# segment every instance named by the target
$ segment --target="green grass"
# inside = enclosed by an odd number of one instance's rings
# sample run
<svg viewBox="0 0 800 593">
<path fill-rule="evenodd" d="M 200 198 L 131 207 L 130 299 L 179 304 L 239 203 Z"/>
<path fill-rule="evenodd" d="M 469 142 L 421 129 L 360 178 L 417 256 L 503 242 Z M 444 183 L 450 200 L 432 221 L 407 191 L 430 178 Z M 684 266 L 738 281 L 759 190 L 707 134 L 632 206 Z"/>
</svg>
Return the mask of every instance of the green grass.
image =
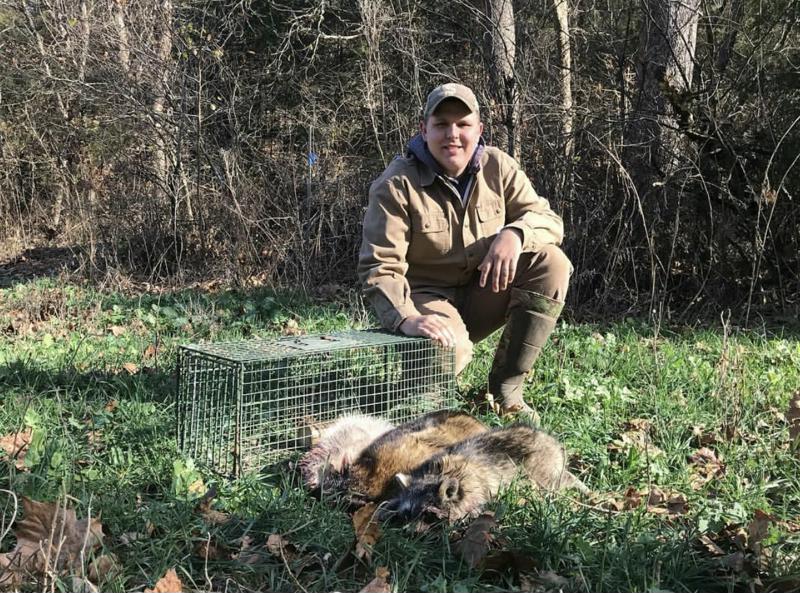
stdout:
<svg viewBox="0 0 800 593">
<path fill-rule="evenodd" d="M 800 579 L 800 462 L 790 449 L 787 423 L 782 416 L 793 392 L 800 388 L 800 345 L 797 334 L 735 331 L 722 328 L 670 328 L 655 336 L 649 325 L 631 319 L 602 325 L 561 323 L 529 382 L 527 398 L 540 410 L 545 428 L 563 440 L 582 479 L 601 497 L 619 500 L 630 487 L 645 492 L 656 486 L 687 498 L 685 513 L 658 514 L 639 507 L 618 512 L 603 509 L 599 500 L 578 503 L 570 497 L 543 498 L 520 483 L 494 503 L 503 545 L 528 563 L 523 571 L 511 563 L 496 570 L 471 569 L 453 549 L 453 538 L 464 526 L 436 527 L 422 534 L 386 525 L 369 562 L 353 558 L 354 537 L 349 516 L 338 505 L 306 496 L 291 463 L 232 482 L 220 481 L 179 454 L 174 436 L 174 359 L 178 343 L 279 334 L 290 318 L 311 333 L 371 325 L 362 304 L 314 304 L 294 295 L 264 291 L 203 293 L 199 291 L 131 297 L 48 281 L 19 284 L 0 293 L 0 437 L 29 426 L 35 434 L 22 471 L 0 460 L 0 487 L 43 501 L 68 496 L 80 517 L 99 514 L 106 531 L 105 548 L 118 557 L 123 571 L 101 585 L 104 592 L 149 588 L 171 566 L 187 586 L 202 590 L 360 590 L 380 566 L 389 567 L 394 591 L 500 591 L 529 586 L 529 575 L 551 571 L 566 579 L 565 591 L 702 591 L 793 590 Z M 698 488 L 689 456 L 700 447 L 694 427 L 717 439 L 710 445 L 725 466 L 719 475 Z M 477 346 L 475 360 L 459 379 L 459 390 L 469 398 L 483 386 L 496 336 Z M 738 528 L 746 530 L 757 509 L 774 516 L 758 556 L 734 537 Z M 217 489 L 214 507 L 231 515 L 229 522 L 213 526 L 197 511 L 197 482 Z M 634 420 L 649 420 L 650 452 L 625 444 L 614 446 Z M 282 534 L 295 548 L 286 561 L 263 549 L 269 534 Z M 711 552 L 699 542 L 705 534 L 729 554 L 743 553 L 741 567 Z M 225 550 L 224 559 L 199 558 L 195 548 L 210 539 Z M 254 563 L 233 558 L 245 537 L 257 555 Z M 0 543 L 0 552 L 14 547 L 13 534 Z M 3 501 L 4 523 L 8 523 L 13 509 Z"/>
</svg>

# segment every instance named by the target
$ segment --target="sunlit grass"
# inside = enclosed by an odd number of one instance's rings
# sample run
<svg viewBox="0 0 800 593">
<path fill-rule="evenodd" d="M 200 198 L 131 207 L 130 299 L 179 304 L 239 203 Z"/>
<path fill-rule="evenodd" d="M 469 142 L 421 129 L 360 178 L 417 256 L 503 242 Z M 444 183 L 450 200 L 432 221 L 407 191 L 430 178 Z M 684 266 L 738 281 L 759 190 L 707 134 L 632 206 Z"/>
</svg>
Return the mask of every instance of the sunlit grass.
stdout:
<svg viewBox="0 0 800 593">
<path fill-rule="evenodd" d="M 452 549 L 451 537 L 461 526 L 435 528 L 423 534 L 387 525 L 369 563 L 353 558 L 354 536 L 348 515 L 338 506 L 306 496 L 290 463 L 228 483 L 218 479 L 179 454 L 174 436 L 174 360 L 178 343 L 279 335 L 290 319 L 309 333 L 370 325 L 360 302 L 313 304 L 293 295 L 265 291 L 126 296 L 42 281 L 0 291 L 0 437 L 29 426 L 35 434 L 22 471 L 0 461 L 0 487 L 43 501 L 69 495 L 80 515 L 99 512 L 107 533 L 106 547 L 119 558 L 123 572 L 102 585 L 104 591 L 120 591 L 151 586 L 169 567 L 178 567 L 183 582 L 199 589 L 344 591 L 361 589 L 379 565 L 389 567 L 395 590 L 447 591 L 508 590 L 525 586 L 525 576 L 512 566 L 496 572 L 471 569 Z M 620 511 L 609 510 L 596 501 L 577 502 L 571 497 L 542 498 L 521 483 L 494 502 L 504 547 L 534 561 L 536 573 L 550 571 L 565 579 L 565 589 L 596 591 L 729 591 L 800 574 L 798 515 L 800 504 L 800 463 L 790 450 L 785 412 L 789 398 L 800 386 L 800 345 L 797 336 L 738 331 L 732 328 L 668 328 L 655 335 L 647 323 L 626 320 L 604 325 L 561 323 L 529 382 L 527 397 L 542 415 L 544 428 L 564 440 L 574 469 L 599 496 L 620 501 L 629 490 L 675 492 L 685 497 L 685 508 L 674 514 L 647 512 L 646 505 Z M 726 534 L 747 527 L 757 509 L 773 516 L 759 563 L 752 564 L 753 551 Z M 477 346 L 475 360 L 459 379 L 459 391 L 472 397 L 483 386 L 496 336 Z M 254 563 L 235 559 L 246 538 L 262 548 L 270 534 L 282 534 L 296 547 L 292 560 L 263 552 Z M 699 482 L 690 456 L 704 445 L 713 450 L 723 468 L 713 479 Z M 223 526 L 210 525 L 196 510 L 196 496 L 215 485 L 215 507 L 232 516 Z M 701 535 L 712 537 L 726 554 L 742 553 L 746 567 L 740 570 L 697 544 Z M 227 549 L 223 559 L 202 560 L 195 550 L 210 538 Z M 646 429 L 646 449 L 624 441 L 633 424 Z M 0 543 L 0 552 L 14 547 L 11 535 Z"/>
</svg>

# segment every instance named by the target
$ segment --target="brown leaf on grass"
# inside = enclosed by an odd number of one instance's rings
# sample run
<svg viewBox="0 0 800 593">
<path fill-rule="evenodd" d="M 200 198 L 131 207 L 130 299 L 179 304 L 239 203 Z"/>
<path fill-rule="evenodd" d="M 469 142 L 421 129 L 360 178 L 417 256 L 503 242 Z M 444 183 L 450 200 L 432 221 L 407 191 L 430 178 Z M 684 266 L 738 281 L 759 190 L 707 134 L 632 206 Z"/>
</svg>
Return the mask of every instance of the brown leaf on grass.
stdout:
<svg viewBox="0 0 800 593">
<path fill-rule="evenodd" d="M 181 581 L 178 577 L 174 568 L 170 568 L 162 578 L 157 581 L 153 589 L 145 589 L 144 593 L 183 593 L 183 586 Z"/>
<path fill-rule="evenodd" d="M 692 487 L 696 490 L 702 489 L 707 483 L 725 474 L 725 465 L 721 456 L 718 457 L 715 451 L 707 447 L 702 447 L 689 456 L 688 460 L 691 465 L 690 472 L 692 474 L 691 481 Z"/>
<path fill-rule="evenodd" d="M 695 445 L 699 447 L 705 447 L 718 444 L 720 441 L 719 435 L 713 432 L 708 432 L 703 425 L 692 426 L 692 440 Z"/>
<path fill-rule="evenodd" d="M 195 510 L 197 512 L 203 517 L 205 521 L 213 525 L 220 525 L 227 522 L 230 518 L 229 514 L 212 508 L 213 501 L 217 493 L 215 488 L 210 488 L 196 505 Z"/>
<path fill-rule="evenodd" d="M 126 328 L 122 326 L 114 325 L 108 328 L 109 333 L 111 333 L 114 337 L 118 337 L 126 332 Z"/>
<path fill-rule="evenodd" d="M 111 413 L 112 413 L 118 409 L 119 405 L 119 401 L 116 399 L 111 399 L 104 407 L 104 411 Z"/>
<path fill-rule="evenodd" d="M 641 506 L 643 492 L 633 487 L 629 487 L 623 495 L 621 503 L 621 510 L 632 510 Z"/>
<path fill-rule="evenodd" d="M 752 519 L 748 524 L 747 529 L 748 538 L 747 543 L 749 548 L 754 551 L 760 552 L 760 542 L 768 535 L 770 523 L 774 521 L 774 517 L 757 508 Z"/>
<path fill-rule="evenodd" d="M 368 503 L 356 511 L 352 517 L 353 525 L 356 537 L 356 547 L 355 554 L 358 559 L 364 559 L 369 562 L 371 558 L 372 549 L 375 544 L 380 539 L 382 534 L 380 526 L 375 518 L 375 512 L 378 506 L 374 503 Z"/>
<path fill-rule="evenodd" d="M 269 552 L 274 556 L 279 558 L 283 558 L 286 562 L 290 562 L 294 560 L 297 554 L 297 548 L 280 534 L 271 534 L 267 539 L 266 546 Z"/>
<path fill-rule="evenodd" d="M 624 423 L 623 429 L 618 438 L 613 440 L 607 447 L 609 451 L 613 452 L 624 453 L 628 451 L 632 448 L 647 456 L 654 457 L 663 455 L 663 451 L 652 443 L 651 435 L 652 429 L 652 423 L 649 419 L 635 418 Z"/>
<path fill-rule="evenodd" d="M 215 560 L 225 560 L 230 558 L 231 554 L 228 548 L 211 538 L 206 539 L 198 542 L 194 545 L 193 555 L 204 560 L 204 561 Z"/>
<path fill-rule="evenodd" d="M 264 556 L 260 551 L 253 547 L 253 538 L 245 534 L 241 539 L 239 550 L 237 553 L 232 555 L 232 559 L 236 560 L 243 564 L 256 564 L 262 561 Z"/>
<path fill-rule="evenodd" d="M 132 362 L 127 362 L 122 365 L 122 368 L 126 371 L 131 375 L 132 375 L 136 374 L 139 370 L 139 366 Z"/>
<path fill-rule="evenodd" d="M 17 545 L 12 551 L 0 555 L 0 566 L 4 569 L 0 574 L 0 588 L 18 584 L 46 573 L 80 572 L 82 558 L 101 545 L 103 536 L 101 523 L 94 519 L 84 519 L 78 520 L 74 510 L 65 508 L 57 503 L 49 503 L 34 501 L 22 496 L 23 517 L 18 523 L 15 530 Z"/>
<path fill-rule="evenodd" d="M 117 576 L 121 571 L 121 567 L 117 558 L 114 554 L 104 554 L 92 560 L 89 565 L 88 574 L 89 579 L 94 583 L 101 584 Z"/>
<path fill-rule="evenodd" d="M 149 344 L 145 349 L 142 356 L 144 360 L 147 360 L 155 358 L 157 354 L 157 346 L 154 344 Z"/>
<path fill-rule="evenodd" d="M 724 556 L 725 554 L 724 550 L 706 534 L 700 536 L 699 541 L 706 550 L 710 553 L 715 556 Z"/>
<path fill-rule="evenodd" d="M 32 440 L 33 433 L 31 427 L 24 430 L 16 433 L 9 434 L 0 438 L 0 450 L 4 451 L 10 460 L 14 461 L 15 467 L 19 470 L 25 470 L 24 460 L 30 444 Z"/>
<path fill-rule="evenodd" d="M 493 512 L 485 512 L 471 522 L 467 528 L 461 540 L 456 543 L 456 550 L 466 561 L 470 567 L 474 568 L 478 566 L 487 554 L 495 539 L 494 535 L 490 532 L 498 525 Z"/>
<path fill-rule="evenodd" d="M 381 566 L 375 570 L 375 578 L 359 591 L 359 593 L 391 593 L 391 587 L 388 582 L 390 572 L 387 567 Z"/>
<path fill-rule="evenodd" d="M 800 453 L 800 390 L 798 390 L 793 395 L 789 403 L 788 409 L 785 415 L 787 421 L 789 425 L 789 429 L 790 443 L 798 445 L 796 449 Z"/>
</svg>

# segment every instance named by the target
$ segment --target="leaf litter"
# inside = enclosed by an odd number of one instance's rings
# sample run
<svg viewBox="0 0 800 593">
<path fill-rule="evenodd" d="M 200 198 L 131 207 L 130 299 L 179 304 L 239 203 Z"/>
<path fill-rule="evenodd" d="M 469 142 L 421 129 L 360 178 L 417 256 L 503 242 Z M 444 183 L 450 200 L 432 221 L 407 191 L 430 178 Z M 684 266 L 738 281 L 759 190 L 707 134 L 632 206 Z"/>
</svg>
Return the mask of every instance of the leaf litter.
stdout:
<svg viewBox="0 0 800 593">
<path fill-rule="evenodd" d="M 15 526 L 16 547 L 11 551 L 0 555 L 0 588 L 14 587 L 46 575 L 72 574 L 82 576 L 84 559 L 103 544 L 102 523 L 92 518 L 78 519 L 74 510 L 57 503 L 36 501 L 22 496 L 23 517 Z"/>
<path fill-rule="evenodd" d="M 356 539 L 356 545 L 355 556 L 359 559 L 365 559 L 368 563 L 371 559 L 373 546 L 379 541 L 382 535 L 381 529 L 375 517 L 377 506 L 375 503 L 368 503 L 359 509 L 354 513 L 352 518 Z"/>
<path fill-rule="evenodd" d="M 25 430 L 9 434 L 0 438 L 0 450 L 4 451 L 10 461 L 14 462 L 16 468 L 21 471 L 25 469 L 25 457 L 33 437 L 33 432 L 31 428 L 26 428 Z"/>
</svg>

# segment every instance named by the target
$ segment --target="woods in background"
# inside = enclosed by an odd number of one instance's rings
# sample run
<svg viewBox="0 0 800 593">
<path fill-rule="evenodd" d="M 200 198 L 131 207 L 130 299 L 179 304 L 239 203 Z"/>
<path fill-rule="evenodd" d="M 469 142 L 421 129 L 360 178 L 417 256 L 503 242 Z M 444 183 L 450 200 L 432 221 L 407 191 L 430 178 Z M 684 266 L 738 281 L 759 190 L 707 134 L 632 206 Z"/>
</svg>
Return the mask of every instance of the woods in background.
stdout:
<svg viewBox="0 0 800 593">
<path fill-rule="evenodd" d="M 637 308 L 678 316 L 699 308 L 768 306 L 795 312 L 800 294 L 800 215 L 797 204 L 800 175 L 800 43 L 797 0 L 552 0 L 545 2 L 479 0 L 438 3 L 409 0 L 0 0 L 0 256 L 7 258 L 35 246 L 58 244 L 76 248 L 89 275 L 121 273 L 170 281 L 200 274 L 241 278 L 257 272 L 275 284 L 313 285 L 353 278 L 367 186 L 414 133 L 427 90 L 448 80 L 460 80 L 479 92 L 489 141 L 517 156 L 536 187 L 566 220 L 566 250 L 576 267 L 570 300 L 617 310 Z"/>
</svg>

